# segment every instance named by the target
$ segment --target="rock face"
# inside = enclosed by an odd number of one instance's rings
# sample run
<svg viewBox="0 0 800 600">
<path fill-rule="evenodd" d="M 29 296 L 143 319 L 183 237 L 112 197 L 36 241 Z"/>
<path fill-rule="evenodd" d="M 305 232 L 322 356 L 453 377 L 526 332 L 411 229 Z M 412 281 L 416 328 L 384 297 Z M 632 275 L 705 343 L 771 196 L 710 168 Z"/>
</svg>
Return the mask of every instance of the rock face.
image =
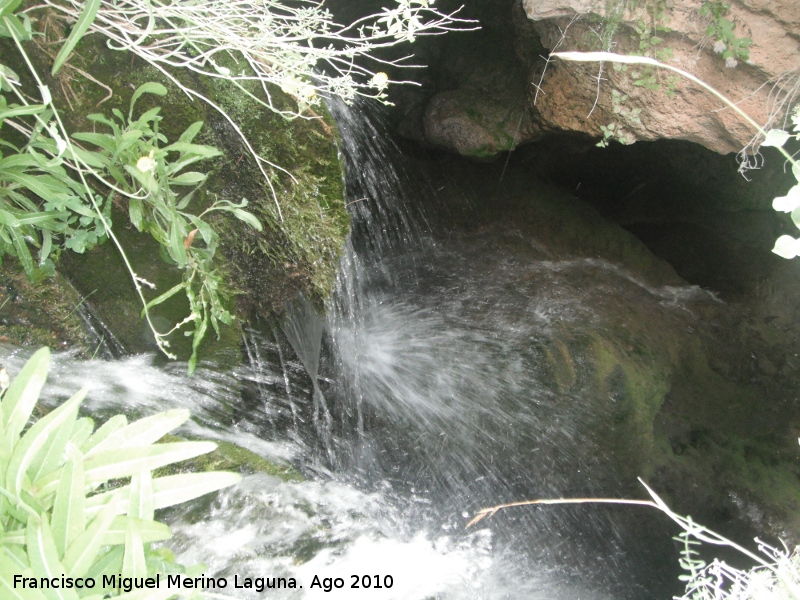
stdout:
<svg viewBox="0 0 800 600">
<path fill-rule="evenodd" d="M 468 155 L 487 156 L 557 132 L 581 133 L 600 139 L 611 128 L 612 138 L 627 144 L 642 140 L 677 139 L 695 142 L 719 153 L 738 152 L 752 141 L 756 132 L 708 92 L 670 72 L 630 65 L 623 69 L 610 63 L 567 63 L 556 59 L 548 64 L 544 58 L 552 51 L 603 51 L 650 56 L 694 74 L 734 101 L 759 123 L 779 123 L 792 103 L 800 57 L 800 42 L 794 34 L 800 24 L 800 5 L 791 1 L 732 0 L 727 10 L 720 1 L 676 0 L 631 3 L 620 0 L 518 0 L 499 9 L 494 2 L 495 22 L 506 14 L 506 24 L 483 23 L 488 37 L 495 26 L 495 48 L 489 54 L 473 47 L 465 52 L 473 57 L 467 66 L 463 47 L 443 55 L 444 70 L 459 73 L 455 84 L 432 95 L 424 111 L 424 131 L 427 142 Z M 489 56 L 505 44 L 501 38 L 513 38 L 513 56 Z M 476 74 L 491 72 L 482 85 L 475 82 Z"/>
</svg>

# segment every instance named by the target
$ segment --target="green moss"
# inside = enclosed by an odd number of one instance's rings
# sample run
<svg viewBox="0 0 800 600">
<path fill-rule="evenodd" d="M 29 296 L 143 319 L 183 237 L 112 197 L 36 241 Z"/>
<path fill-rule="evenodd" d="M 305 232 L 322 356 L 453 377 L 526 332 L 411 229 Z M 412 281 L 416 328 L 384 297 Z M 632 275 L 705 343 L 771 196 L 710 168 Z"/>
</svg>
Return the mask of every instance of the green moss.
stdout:
<svg viewBox="0 0 800 600">
<path fill-rule="evenodd" d="M 574 362 L 570 353 L 568 346 L 560 340 L 554 340 L 543 349 L 548 363 L 551 367 L 553 376 L 560 392 L 564 393 L 569 391 L 577 382 L 577 375 Z"/>
<path fill-rule="evenodd" d="M 595 336 L 590 347 L 593 358 L 594 376 L 597 384 L 611 402 L 609 415 L 612 437 L 609 442 L 617 448 L 616 454 L 618 459 L 628 458 L 621 463 L 623 467 L 630 467 L 631 472 L 627 474 L 632 478 L 647 474 L 651 467 L 656 447 L 654 432 L 654 421 L 670 388 L 670 368 L 661 358 L 651 354 L 637 355 L 636 351 L 622 349 L 616 344 L 599 336 Z"/>
<path fill-rule="evenodd" d="M 263 473 L 277 477 L 286 482 L 296 482 L 304 480 L 303 476 L 295 469 L 291 465 L 269 461 L 251 451 L 226 441 L 215 441 L 217 448 L 213 451 L 190 460 L 157 470 L 154 474 L 158 476 L 163 476 L 181 473 L 219 471 L 230 471 L 247 474 Z M 167 435 L 161 440 L 163 443 L 185 441 L 185 439 L 174 435 Z"/>
<path fill-rule="evenodd" d="M 0 342 L 35 348 L 46 346 L 61 349 L 77 349 L 85 356 L 92 356 L 94 343 L 77 311 L 84 299 L 60 274 L 35 282 L 30 281 L 15 260 L 7 258 L 0 267 Z"/>
</svg>

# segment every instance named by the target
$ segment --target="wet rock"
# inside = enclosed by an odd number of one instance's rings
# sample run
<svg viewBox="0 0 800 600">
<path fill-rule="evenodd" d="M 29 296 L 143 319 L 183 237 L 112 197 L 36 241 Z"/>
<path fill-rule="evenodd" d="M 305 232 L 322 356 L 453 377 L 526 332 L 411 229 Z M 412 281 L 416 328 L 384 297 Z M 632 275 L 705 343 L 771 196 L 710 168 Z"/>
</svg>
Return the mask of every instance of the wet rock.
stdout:
<svg viewBox="0 0 800 600">
<path fill-rule="evenodd" d="M 511 147 L 538 140 L 547 132 L 576 133 L 599 139 L 610 125 L 615 129 L 612 139 L 628 144 L 641 140 L 676 139 L 692 141 L 719 153 L 739 152 L 755 138 L 755 130 L 708 92 L 675 74 L 645 66 L 545 61 L 550 51 L 608 51 L 649 56 L 692 73 L 735 102 L 759 123 L 780 123 L 791 104 L 800 47 L 795 35 L 800 9 L 792 3 L 736 0 L 718 17 L 700 14 L 701 3 L 691 0 L 651 4 L 581 0 L 526 0 L 491 3 L 479 2 L 470 7 L 485 27 L 482 34 L 462 34 L 444 42 L 443 58 L 433 67 L 450 74 L 428 89 L 429 98 L 424 118 L 427 141 L 469 156 L 495 154 L 508 149 L 507 144 L 487 143 L 492 133 L 504 130 L 502 114 L 522 115 L 521 126 L 514 129 Z M 734 23 L 731 34 L 708 34 L 708 28 L 723 18 Z M 743 40 L 751 40 L 739 48 L 739 54 L 726 60 L 720 53 L 733 50 Z M 472 111 L 485 115 L 482 123 L 470 117 Z M 486 111 L 487 104 L 503 108 Z"/>
</svg>

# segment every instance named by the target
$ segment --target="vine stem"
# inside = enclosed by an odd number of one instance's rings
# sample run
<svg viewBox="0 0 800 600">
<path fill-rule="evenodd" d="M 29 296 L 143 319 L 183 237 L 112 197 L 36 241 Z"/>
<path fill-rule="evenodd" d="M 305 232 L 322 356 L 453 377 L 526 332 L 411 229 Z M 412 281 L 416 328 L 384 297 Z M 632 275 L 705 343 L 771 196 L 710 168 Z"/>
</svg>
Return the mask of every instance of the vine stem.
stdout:
<svg viewBox="0 0 800 600">
<path fill-rule="evenodd" d="M 767 133 L 758 122 L 740 108 L 732 101 L 713 87 L 689 72 L 674 66 L 663 63 L 648 57 L 624 55 L 608 52 L 584 52 L 571 51 L 567 52 L 554 52 L 549 55 L 566 61 L 585 62 L 611 62 L 627 64 L 640 64 L 649 65 L 659 68 L 670 70 L 695 83 L 715 96 L 738 114 L 761 135 L 766 137 Z M 796 161 L 786 150 L 779 146 L 775 146 L 784 157 L 794 167 L 798 166 Z"/>
</svg>

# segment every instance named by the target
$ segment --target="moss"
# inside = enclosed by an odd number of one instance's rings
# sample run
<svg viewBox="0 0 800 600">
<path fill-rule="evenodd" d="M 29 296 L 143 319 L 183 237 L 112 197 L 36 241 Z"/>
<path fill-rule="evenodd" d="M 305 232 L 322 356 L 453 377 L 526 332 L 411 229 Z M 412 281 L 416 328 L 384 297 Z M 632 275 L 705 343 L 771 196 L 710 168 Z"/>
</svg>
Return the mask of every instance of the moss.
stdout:
<svg viewBox="0 0 800 600">
<path fill-rule="evenodd" d="M 631 479 L 646 474 L 651 469 L 656 447 L 654 432 L 654 421 L 670 388 L 670 368 L 661 358 L 651 354 L 639 355 L 634 351 L 624 350 L 617 345 L 599 336 L 594 336 L 590 349 L 593 357 L 594 375 L 597 384 L 612 404 L 609 416 L 611 436 L 608 442 L 615 448 L 614 452 L 622 467 L 631 471 L 625 474 Z"/>
<path fill-rule="evenodd" d="M 269 461 L 251 451 L 226 441 L 215 441 L 217 447 L 214 451 L 186 461 L 157 470 L 154 474 L 158 476 L 164 476 L 182 473 L 218 471 L 230 471 L 247 474 L 263 473 L 277 477 L 286 482 L 296 482 L 304 480 L 303 476 L 295 469 L 291 465 Z M 161 441 L 165 443 L 187 441 L 183 438 L 172 435 L 166 435 Z"/>
<path fill-rule="evenodd" d="M 551 367 L 556 384 L 560 392 L 564 393 L 569 391 L 577 382 L 577 375 L 574 362 L 570 354 L 570 350 L 563 341 L 555 339 L 544 350 L 547 361 Z"/>
<path fill-rule="evenodd" d="M 96 342 L 89 333 L 77 310 L 84 300 L 61 274 L 35 282 L 30 281 L 15 260 L 7 258 L 0 267 L 0 342 L 35 348 L 45 346 L 61 349 L 78 349 L 83 356 L 91 356 Z"/>
<path fill-rule="evenodd" d="M 261 235 L 243 228 L 239 222 L 227 215 L 220 215 L 218 226 L 227 235 L 223 250 L 230 262 L 238 287 L 249 291 L 240 298 L 247 312 L 268 315 L 281 311 L 285 302 L 300 293 L 320 301 L 328 297 L 332 288 L 339 257 L 349 228 L 349 219 L 345 208 L 342 169 L 338 157 L 331 118 L 321 106 L 316 108 L 321 118 L 288 120 L 262 107 L 227 81 L 215 82 L 215 98 L 239 123 L 243 130 L 254 133 L 249 139 L 259 155 L 290 173 L 272 170 L 270 176 L 275 196 L 253 163 L 252 157 L 244 153 L 237 158 L 238 167 L 247 179 L 258 184 L 237 191 L 251 202 L 249 209 L 267 226 Z M 293 109 L 293 101 L 278 90 L 269 89 L 273 100 L 280 108 Z M 250 85 L 253 95 L 259 91 Z"/>
</svg>

